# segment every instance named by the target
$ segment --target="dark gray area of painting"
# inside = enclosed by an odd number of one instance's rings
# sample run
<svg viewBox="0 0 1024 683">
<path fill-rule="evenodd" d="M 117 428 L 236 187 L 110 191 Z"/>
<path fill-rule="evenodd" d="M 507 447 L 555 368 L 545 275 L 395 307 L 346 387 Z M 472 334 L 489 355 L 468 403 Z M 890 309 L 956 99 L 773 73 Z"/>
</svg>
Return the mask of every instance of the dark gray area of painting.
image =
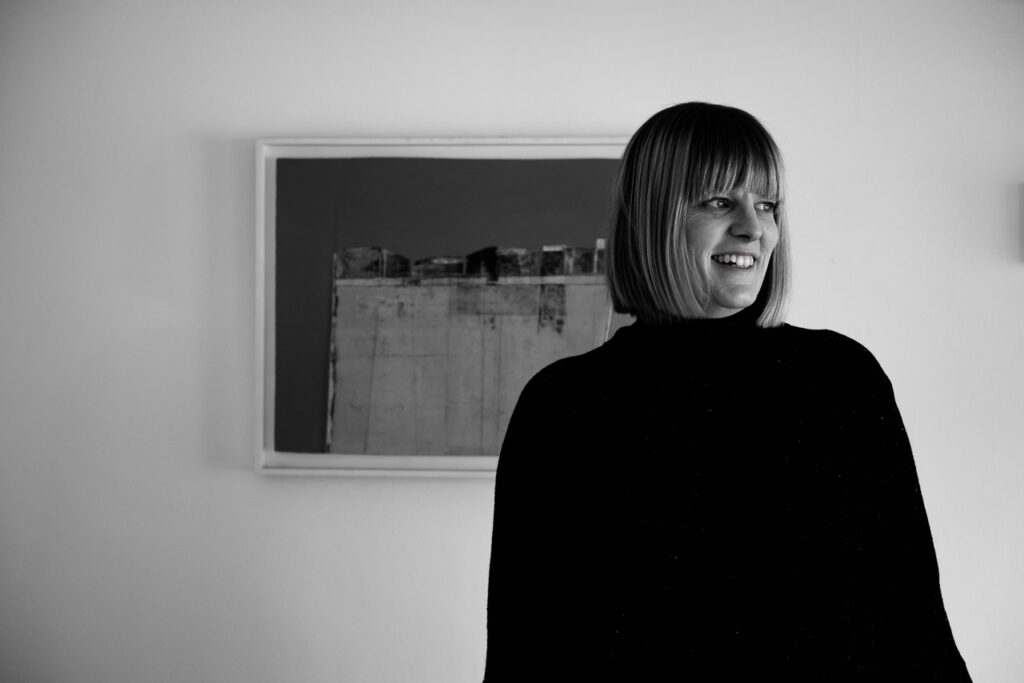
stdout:
<svg viewBox="0 0 1024 683">
<path fill-rule="evenodd" d="M 361 159 L 281 159 L 277 167 L 277 208 L 275 449 L 284 452 L 323 452 L 325 437 L 333 250 L 349 247 L 379 245 L 414 260 L 435 255 L 465 255 L 489 245 L 536 248 L 549 243 L 592 247 L 596 238 L 606 236 L 610 190 L 619 161 L 606 159 L 538 160 L 395 159 L 369 158 Z"/>
</svg>

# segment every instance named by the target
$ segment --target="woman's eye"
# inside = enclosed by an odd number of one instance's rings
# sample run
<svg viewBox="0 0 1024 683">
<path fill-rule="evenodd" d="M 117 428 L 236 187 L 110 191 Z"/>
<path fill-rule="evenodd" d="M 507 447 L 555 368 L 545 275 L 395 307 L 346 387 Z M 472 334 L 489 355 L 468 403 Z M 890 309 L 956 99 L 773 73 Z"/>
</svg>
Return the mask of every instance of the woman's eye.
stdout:
<svg viewBox="0 0 1024 683">
<path fill-rule="evenodd" d="M 730 204 L 729 200 L 727 198 L 719 197 L 713 197 L 701 203 L 707 208 L 716 209 L 725 209 L 729 208 Z"/>
<path fill-rule="evenodd" d="M 774 212 L 777 205 L 777 202 L 767 201 L 757 203 L 756 207 L 759 211 L 766 212 Z"/>
</svg>

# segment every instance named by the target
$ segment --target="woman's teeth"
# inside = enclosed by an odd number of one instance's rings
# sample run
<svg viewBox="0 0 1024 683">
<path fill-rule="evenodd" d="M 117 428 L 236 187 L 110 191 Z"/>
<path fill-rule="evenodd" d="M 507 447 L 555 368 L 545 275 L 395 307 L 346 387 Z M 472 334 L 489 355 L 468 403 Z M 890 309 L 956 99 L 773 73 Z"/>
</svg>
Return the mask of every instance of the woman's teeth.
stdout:
<svg viewBox="0 0 1024 683">
<path fill-rule="evenodd" d="M 749 268 L 753 266 L 755 262 L 755 257 L 748 255 L 726 254 L 712 256 L 713 260 L 724 265 L 731 265 L 740 268 Z"/>
</svg>

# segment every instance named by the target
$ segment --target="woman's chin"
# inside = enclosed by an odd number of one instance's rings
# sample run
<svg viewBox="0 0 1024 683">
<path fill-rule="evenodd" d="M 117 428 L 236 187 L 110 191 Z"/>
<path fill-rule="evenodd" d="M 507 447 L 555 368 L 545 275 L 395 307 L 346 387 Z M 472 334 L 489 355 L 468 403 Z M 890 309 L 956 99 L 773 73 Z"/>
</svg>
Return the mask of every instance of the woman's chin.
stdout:
<svg viewBox="0 0 1024 683">
<path fill-rule="evenodd" d="M 705 317 L 714 319 L 717 318 L 724 318 L 738 313 L 748 306 L 725 307 L 712 305 L 705 308 Z"/>
<path fill-rule="evenodd" d="M 757 291 L 736 291 L 725 293 L 712 293 L 712 296 L 707 306 L 705 306 L 705 313 L 708 318 L 715 318 L 725 317 L 737 313 L 753 304 L 756 301 Z"/>
</svg>

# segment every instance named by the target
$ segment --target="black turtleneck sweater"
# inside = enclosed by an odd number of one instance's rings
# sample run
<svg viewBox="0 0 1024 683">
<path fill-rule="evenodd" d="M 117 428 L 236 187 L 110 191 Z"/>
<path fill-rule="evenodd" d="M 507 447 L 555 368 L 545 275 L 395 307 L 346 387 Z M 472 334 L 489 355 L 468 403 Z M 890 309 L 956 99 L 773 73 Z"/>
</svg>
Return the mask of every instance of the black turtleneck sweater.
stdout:
<svg viewBox="0 0 1024 683">
<path fill-rule="evenodd" d="M 786 681 L 970 681 L 944 611 L 934 550 L 911 451 L 888 378 L 865 347 L 835 332 L 792 327 L 757 328 L 750 313 L 658 326 L 638 323 L 620 330 L 599 349 L 549 365 L 526 385 L 509 424 L 497 471 L 489 587 L 486 683 L 549 681 Z"/>
</svg>

